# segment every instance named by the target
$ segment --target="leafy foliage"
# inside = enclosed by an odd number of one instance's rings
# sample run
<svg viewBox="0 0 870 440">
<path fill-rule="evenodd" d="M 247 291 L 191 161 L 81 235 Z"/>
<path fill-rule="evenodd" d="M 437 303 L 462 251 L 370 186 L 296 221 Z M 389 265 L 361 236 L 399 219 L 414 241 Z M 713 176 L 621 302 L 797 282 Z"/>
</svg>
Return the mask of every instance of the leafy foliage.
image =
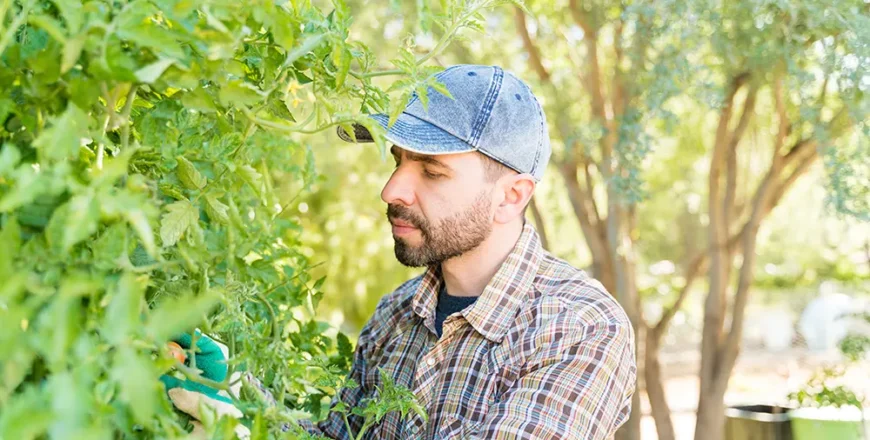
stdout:
<svg viewBox="0 0 870 440">
<path fill-rule="evenodd" d="M 870 335 L 858 333 L 850 333 L 840 341 L 839 348 L 847 360 L 843 365 L 831 366 L 825 366 L 816 371 L 807 382 L 799 389 L 789 394 L 790 399 L 803 406 L 853 406 L 863 411 L 866 397 L 858 394 L 843 380 L 848 367 L 852 366 L 863 359 L 870 348 Z M 863 319 L 866 322 L 870 322 L 870 314 L 862 313 L 852 317 Z"/>
<path fill-rule="evenodd" d="M 226 391 L 246 415 L 256 439 L 278 435 L 280 425 L 302 415 L 316 415 L 325 391 L 315 385 L 321 375 L 340 375 L 349 365 L 351 342 L 340 334 L 336 344 L 324 334 L 328 326 L 312 318 L 322 293 L 322 279 L 311 279 L 311 263 L 299 250 L 300 225 L 288 217 L 275 192 L 277 175 L 307 189 L 315 177 L 311 154 L 300 136 L 355 122 L 368 126 L 383 150 L 382 129 L 362 114 L 400 105 L 369 79 L 377 75 L 375 55 L 363 44 L 349 39 L 350 12 L 344 2 L 335 0 L 328 13 L 304 0 L 233 2 L 158 0 L 109 1 L 3 1 L 0 43 L 0 305 L 0 438 L 174 438 L 186 435 L 186 424 L 174 414 L 157 377 L 164 373 L 179 374 Z M 199 328 L 227 347 L 230 373 L 246 370 L 259 378 L 283 405 L 272 407 L 248 381 L 229 373 L 223 382 L 209 382 L 194 369 L 176 365 L 165 347 L 168 339 Z M 403 53 L 391 74 L 401 77 L 400 94 L 410 89 L 422 96 L 439 86 L 428 78 L 436 69 L 422 65 L 435 53 L 416 60 Z M 493 2 L 446 1 L 445 7 L 453 12 L 438 51 Z M 416 411 L 407 394 L 384 382 L 380 411 Z M 233 436 L 234 418 L 202 420 L 216 438 Z M 318 360 L 335 368 L 309 368 Z"/>
</svg>

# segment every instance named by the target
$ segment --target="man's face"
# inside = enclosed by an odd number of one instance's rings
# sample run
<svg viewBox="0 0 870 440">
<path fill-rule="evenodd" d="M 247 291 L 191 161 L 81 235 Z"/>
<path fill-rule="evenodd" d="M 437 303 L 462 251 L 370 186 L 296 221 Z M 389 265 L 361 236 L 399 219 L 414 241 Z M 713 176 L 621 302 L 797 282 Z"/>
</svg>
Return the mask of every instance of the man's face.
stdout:
<svg viewBox="0 0 870 440">
<path fill-rule="evenodd" d="M 482 160 L 478 153 L 470 153 L 439 155 L 424 155 L 411 152 L 394 146 L 391 151 L 396 161 L 396 169 L 382 191 L 381 197 L 388 204 L 387 215 L 392 226 L 396 257 L 404 265 L 414 267 L 434 265 L 463 254 L 477 247 L 490 235 L 493 225 L 493 186 L 485 177 Z"/>
</svg>

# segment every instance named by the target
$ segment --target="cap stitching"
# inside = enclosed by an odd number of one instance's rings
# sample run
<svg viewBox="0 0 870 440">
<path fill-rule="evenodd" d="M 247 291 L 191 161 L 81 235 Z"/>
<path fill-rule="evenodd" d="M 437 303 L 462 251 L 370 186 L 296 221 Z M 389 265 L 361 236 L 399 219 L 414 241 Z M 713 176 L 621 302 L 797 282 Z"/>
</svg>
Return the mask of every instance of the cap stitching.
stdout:
<svg viewBox="0 0 870 440">
<path fill-rule="evenodd" d="M 469 139 L 468 143 L 476 147 L 482 133 L 489 120 L 496 101 L 501 89 L 503 74 L 502 69 L 494 65 L 493 81 L 484 99 L 483 107 L 472 127 L 471 135 Z"/>
<path fill-rule="evenodd" d="M 539 139 L 536 149 L 535 159 L 533 167 L 532 174 L 535 175 L 538 168 L 539 163 L 540 159 L 540 155 L 542 151 L 542 146 L 544 139 L 544 117 L 542 111 L 542 107 L 528 85 L 523 84 L 529 92 L 529 93 L 536 104 L 536 109 L 538 113 L 540 121 Z M 543 176 L 542 172 L 541 179 Z"/>
</svg>

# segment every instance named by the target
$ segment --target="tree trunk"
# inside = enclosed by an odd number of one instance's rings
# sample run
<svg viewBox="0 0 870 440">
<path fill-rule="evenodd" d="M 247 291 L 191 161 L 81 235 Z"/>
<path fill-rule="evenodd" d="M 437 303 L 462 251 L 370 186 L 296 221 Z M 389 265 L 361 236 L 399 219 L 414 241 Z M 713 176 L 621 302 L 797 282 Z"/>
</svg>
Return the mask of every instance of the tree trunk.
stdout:
<svg viewBox="0 0 870 440">
<path fill-rule="evenodd" d="M 612 267 L 614 268 L 616 285 L 615 296 L 631 321 L 635 335 L 635 359 L 637 359 L 638 342 L 642 340 L 639 325 L 639 306 L 638 295 L 635 280 L 635 259 L 633 243 L 630 233 L 635 217 L 635 209 L 623 206 L 621 200 L 612 188 L 608 188 L 608 196 L 609 214 L 607 220 L 607 232 L 609 252 L 613 259 Z M 640 440 L 641 431 L 640 424 L 642 416 L 640 395 L 642 391 L 639 386 L 640 380 L 635 381 L 635 392 L 632 398 L 632 409 L 628 421 L 617 431 L 616 440 Z M 643 367 L 641 361 L 637 360 L 638 374 L 638 380 Z"/>
<path fill-rule="evenodd" d="M 655 422 L 658 440 L 675 440 L 675 433 L 670 410 L 666 397 L 659 358 L 661 342 L 661 334 L 654 329 L 647 329 L 644 350 L 644 375 L 645 389 L 649 400 L 652 416 Z"/>
<path fill-rule="evenodd" d="M 724 434 L 724 422 L 725 418 L 724 413 L 724 404 L 722 396 L 710 394 L 700 396 L 697 415 L 694 440 L 720 440 Z"/>
</svg>

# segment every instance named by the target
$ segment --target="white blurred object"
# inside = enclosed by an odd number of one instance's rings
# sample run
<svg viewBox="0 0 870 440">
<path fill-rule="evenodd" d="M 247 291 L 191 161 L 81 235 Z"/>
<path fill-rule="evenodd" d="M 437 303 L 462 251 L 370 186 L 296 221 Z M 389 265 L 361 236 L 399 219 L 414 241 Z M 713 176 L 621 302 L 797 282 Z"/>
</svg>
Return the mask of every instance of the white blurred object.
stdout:
<svg viewBox="0 0 870 440">
<path fill-rule="evenodd" d="M 832 285 L 824 283 L 820 286 L 820 296 L 812 300 L 803 311 L 798 324 L 799 330 L 806 340 L 808 348 L 815 351 L 823 351 L 835 348 L 848 332 L 850 321 L 849 315 L 856 311 L 857 307 L 852 298 L 842 293 L 833 293 Z"/>
<path fill-rule="evenodd" d="M 762 339 L 765 347 L 769 350 L 774 351 L 782 351 L 790 348 L 794 334 L 793 321 L 793 316 L 786 310 L 778 309 L 765 310 L 762 327 L 763 327 Z"/>
</svg>

